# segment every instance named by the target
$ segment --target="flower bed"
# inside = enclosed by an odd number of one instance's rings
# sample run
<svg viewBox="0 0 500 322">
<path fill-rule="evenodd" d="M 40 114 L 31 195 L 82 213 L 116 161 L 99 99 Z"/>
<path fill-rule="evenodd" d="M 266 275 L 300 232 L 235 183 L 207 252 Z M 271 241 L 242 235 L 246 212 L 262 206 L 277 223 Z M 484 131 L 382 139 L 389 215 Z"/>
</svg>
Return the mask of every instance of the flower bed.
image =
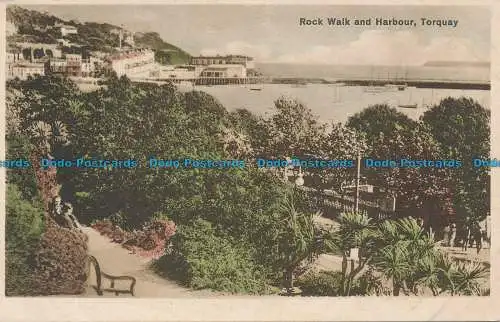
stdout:
<svg viewBox="0 0 500 322">
<path fill-rule="evenodd" d="M 123 230 L 122 228 L 114 224 L 109 220 L 100 220 L 95 222 L 91 227 L 96 230 L 101 234 L 109 238 L 114 242 L 120 244 L 125 248 L 143 257 L 157 259 L 161 257 L 165 252 L 167 241 L 175 234 L 176 226 L 174 222 L 167 220 L 160 220 L 156 219 L 149 222 L 144 225 L 141 230 L 135 230 L 132 232 Z"/>
</svg>

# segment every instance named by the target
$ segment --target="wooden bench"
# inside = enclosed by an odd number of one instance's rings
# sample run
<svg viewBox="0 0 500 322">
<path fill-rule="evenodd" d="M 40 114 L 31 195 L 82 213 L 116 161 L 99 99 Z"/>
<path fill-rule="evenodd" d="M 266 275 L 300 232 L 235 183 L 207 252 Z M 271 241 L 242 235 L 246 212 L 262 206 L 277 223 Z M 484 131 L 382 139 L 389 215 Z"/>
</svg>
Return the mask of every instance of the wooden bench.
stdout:
<svg viewBox="0 0 500 322">
<path fill-rule="evenodd" d="M 130 294 L 134 297 L 134 292 L 136 281 L 135 277 L 129 276 L 116 276 L 105 273 L 101 271 L 100 266 L 96 258 L 92 255 L 88 255 L 88 272 L 90 273 L 91 264 L 93 264 L 95 270 L 96 278 L 96 284 L 98 285 L 93 286 L 99 296 L 103 296 L 103 292 L 114 292 L 117 297 L 120 294 Z M 127 280 L 131 282 L 129 289 L 119 289 L 115 288 L 115 280 Z M 103 278 L 110 280 L 110 288 L 103 288 L 102 281 Z"/>
</svg>

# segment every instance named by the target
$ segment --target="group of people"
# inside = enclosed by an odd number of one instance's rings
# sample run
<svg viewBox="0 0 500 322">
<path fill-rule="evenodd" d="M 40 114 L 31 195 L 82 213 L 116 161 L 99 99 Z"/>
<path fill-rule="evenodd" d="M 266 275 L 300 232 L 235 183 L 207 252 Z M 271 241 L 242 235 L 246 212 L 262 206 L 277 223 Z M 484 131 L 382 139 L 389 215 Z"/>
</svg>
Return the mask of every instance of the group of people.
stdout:
<svg viewBox="0 0 500 322">
<path fill-rule="evenodd" d="M 457 228 L 455 223 L 448 225 L 444 228 L 444 246 L 455 247 L 460 244 L 462 250 L 466 252 L 469 247 L 471 248 L 475 246 L 478 254 L 479 254 L 481 250 L 483 245 L 483 241 L 487 241 L 489 244 L 489 241 L 486 230 L 481 228 L 478 222 L 467 222 L 464 226 L 460 232 L 458 239 L 457 236 Z"/>
</svg>

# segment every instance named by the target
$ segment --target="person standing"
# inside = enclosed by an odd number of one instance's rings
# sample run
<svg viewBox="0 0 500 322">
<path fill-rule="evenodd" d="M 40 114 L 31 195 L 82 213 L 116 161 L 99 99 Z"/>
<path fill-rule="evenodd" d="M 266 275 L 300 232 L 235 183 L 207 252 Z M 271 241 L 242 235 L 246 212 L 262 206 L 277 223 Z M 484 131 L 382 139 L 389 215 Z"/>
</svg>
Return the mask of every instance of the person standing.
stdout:
<svg viewBox="0 0 500 322">
<path fill-rule="evenodd" d="M 450 226 L 448 223 L 444 228 L 443 235 L 443 242 L 444 246 L 450 246 L 451 231 Z"/>
<path fill-rule="evenodd" d="M 474 228 L 474 232 L 473 232 L 476 245 L 477 254 L 479 254 L 481 249 L 482 249 L 482 234 L 481 229 L 478 223 L 475 223 Z"/>
<path fill-rule="evenodd" d="M 456 232 L 457 234 L 456 225 L 457 224 L 453 223 L 451 224 L 450 235 L 450 239 L 449 243 L 450 247 L 454 247 L 455 246 Z"/>
</svg>

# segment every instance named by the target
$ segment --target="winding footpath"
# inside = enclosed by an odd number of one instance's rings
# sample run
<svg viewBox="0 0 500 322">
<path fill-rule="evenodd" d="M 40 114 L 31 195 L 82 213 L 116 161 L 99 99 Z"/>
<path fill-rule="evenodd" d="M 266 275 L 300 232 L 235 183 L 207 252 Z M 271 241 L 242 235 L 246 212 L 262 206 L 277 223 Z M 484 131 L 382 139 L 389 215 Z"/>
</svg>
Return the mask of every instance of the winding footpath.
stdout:
<svg viewBox="0 0 500 322">
<path fill-rule="evenodd" d="M 95 230 L 89 227 L 82 227 L 83 232 L 89 237 L 88 245 L 89 249 L 89 254 L 94 256 L 99 262 L 102 271 L 112 275 L 129 275 L 135 277 L 137 281 L 135 288 L 136 297 L 205 297 L 224 296 L 220 294 L 210 291 L 194 291 L 183 287 L 154 273 L 150 267 L 150 260 L 131 253 L 119 244 L 111 242 L 107 237 L 101 235 Z M 99 297 L 93 287 L 96 283 L 95 271 L 92 269 L 87 284 L 86 292 L 80 296 L 89 297 Z M 103 297 L 116 297 L 113 293 L 105 292 Z M 130 297 L 132 295 L 120 294 L 119 297 Z M 121 286 L 119 281 L 116 286 Z M 108 282 L 104 280 L 103 283 Z"/>
</svg>

